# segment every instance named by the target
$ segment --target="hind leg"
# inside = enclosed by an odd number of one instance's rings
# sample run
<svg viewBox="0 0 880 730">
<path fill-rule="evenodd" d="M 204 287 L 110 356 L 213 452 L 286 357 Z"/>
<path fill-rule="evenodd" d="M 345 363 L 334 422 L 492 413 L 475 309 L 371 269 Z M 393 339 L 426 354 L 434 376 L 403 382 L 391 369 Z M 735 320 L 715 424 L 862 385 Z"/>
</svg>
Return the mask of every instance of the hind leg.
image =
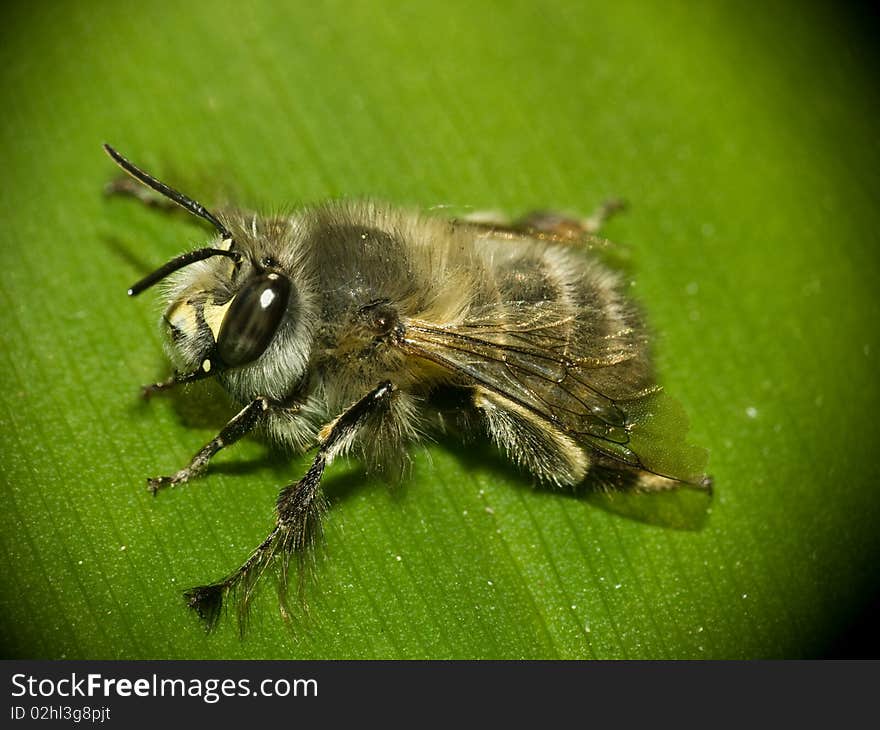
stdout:
<svg viewBox="0 0 880 730">
<path fill-rule="evenodd" d="M 497 212 L 477 212 L 461 219 L 462 223 L 481 230 L 493 238 L 505 238 L 516 240 L 523 238 L 546 240 L 561 243 L 580 244 L 594 240 L 603 225 L 614 215 L 626 207 L 625 203 L 618 199 L 609 199 L 601 204 L 591 215 L 581 218 L 568 214 L 554 211 L 538 210 L 512 221 Z"/>
<path fill-rule="evenodd" d="M 583 481 L 590 466 L 590 459 L 585 450 L 570 437 L 536 416 L 529 410 L 498 394 L 482 388 L 475 388 L 473 396 L 473 404 L 482 416 L 487 430 L 494 443 L 513 461 L 539 478 L 542 482 L 564 487 L 574 486 Z"/>
</svg>

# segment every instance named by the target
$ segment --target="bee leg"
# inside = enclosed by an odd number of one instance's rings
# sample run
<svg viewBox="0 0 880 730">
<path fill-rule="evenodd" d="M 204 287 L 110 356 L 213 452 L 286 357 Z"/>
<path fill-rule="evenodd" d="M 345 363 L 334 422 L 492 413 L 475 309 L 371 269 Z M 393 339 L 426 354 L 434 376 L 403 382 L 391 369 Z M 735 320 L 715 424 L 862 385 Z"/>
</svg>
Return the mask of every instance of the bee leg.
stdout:
<svg viewBox="0 0 880 730">
<path fill-rule="evenodd" d="M 176 372 L 166 380 L 142 386 L 141 387 L 141 394 L 144 399 L 148 399 L 155 393 L 170 389 L 178 385 L 194 382 L 211 376 L 212 374 L 209 360 L 206 360 L 198 369 L 190 373 L 180 373 Z"/>
<path fill-rule="evenodd" d="M 229 421 L 219 434 L 204 446 L 192 459 L 188 465 L 171 476 L 162 476 L 147 479 L 148 488 L 154 496 L 163 487 L 176 485 L 185 482 L 202 471 L 217 452 L 226 447 L 235 443 L 242 437 L 254 429 L 270 406 L 269 401 L 265 398 L 257 398 L 243 409 Z"/>
<path fill-rule="evenodd" d="M 492 210 L 478 210 L 461 217 L 460 220 L 469 224 L 481 227 L 506 229 L 511 227 L 511 220 L 500 211 Z"/>
<path fill-rule="evenodd" d="M 602 202 L 593 212 L 590 216 L 581 220 L 585 233 L 593 235 L 598 234 L 604 224 L 615 215 L 627 209 L 627 202 L 621 198 L 611 198 Z"/>
<path fill-rule="evenodd" d="M 324 427 L 318 434 L 319 449 L 305 477 L 281 490 L 276 501 L 276 518 L 274 528 L 240 567 L 218 582 L 190 589 L 185 594 L 187 605 L 205 621 L 207 630 L 211 631 L 217 624 L 224 600 L 233 590 L 238 601 L 238 619 L 240 632 L 244 633 L 249 605 L 260 577 L 278 557 L 280 572 L 279 595 L 283 604 L 289 577 L 290 558 L 297 554 L 301 574 L 307 569 L 310 550 L 321 536 L 321 519 L 325 505 L 320 489 L 320 481 L 327 465 L 350 445 L 362 427 L 374 416 L 387 407 L 395 387 L 386 380 Z"/>
<path fill-rule="evenodd" d="M 598 234 L 603 225 L 615 214 L 626 208 L 626 202 L 620 199 L 608 199 L 597 207 L 590 216 L 583 218 L 575 218 L 565 214 L 551 211 L 534 211 L 515 221 L 511 226 L 515 230 L 534 236 L 546 235 L 558 240 L 580 241 L 585 235 L 590 236 Z"/>
<path fill-rule="evenodd" d="M 485 212 L 474 213 L 460 219 L 460 223 L 484 232 L 486 238 L 515 240 L 536 239 L 571 244 L 596 243 L 595 238 L 600 229 L 612 216 L 626 207 L 625 202 L 619 199 L 609 199 L 601 204 L 589 217 L 577 218 L 564 213 L 542 210 L 534 211 L 512 222 L 493 212 Z"/>
<path fill-rule="evenodd" d="M 499 394 L 478 387 L 473 390 L 473 405 L 483 417 L 488 434 L 495 443 L 514 462 L 525 468 L 544 482 L 560 486 L 574 486 L 583 480 L 590 466 L 590 459 L 584 448 L 563 431 L 551 426 L 531 412 Z"/>
</svg>

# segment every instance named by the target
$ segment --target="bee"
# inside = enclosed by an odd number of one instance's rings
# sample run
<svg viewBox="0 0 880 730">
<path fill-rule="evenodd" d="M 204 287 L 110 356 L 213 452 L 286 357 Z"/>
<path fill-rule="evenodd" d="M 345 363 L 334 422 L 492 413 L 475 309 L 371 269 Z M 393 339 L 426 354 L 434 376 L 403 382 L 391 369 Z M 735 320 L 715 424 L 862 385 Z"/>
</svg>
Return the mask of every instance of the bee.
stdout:
<svg viewBox="0 0 880 730">
<path fill-rule="evenodd" d="M 186 602 L 213 630 L 226 603 L 236 599 L 242 626 L 256 584 L 269 567 L 278 567 L 281 597 L 286 592 L 292 559 L 302 570 L 320 536 L 325 505 L 320 484 L 332 460 L 351 453 L 371 471 L 396 472 L 405 467 L 407 446 L 448 427 L 484 433 L 511 460 L 544 484 L 571 488 L 587 480 L 602 487 L 655 491 L 685 486 L 708 490 L 712 482 L 703 472 L 705 452 L 684 444 L 685 419 L 655 382 L 646 328 L 620 277 L 588 250 L 609 205 L 592 220 L 538 212 L 516 221 L 442 219 L 372 202 L 334 201 L 271 217 L 229 208 L 214 212 L 143 171 L 107 144 L 104 150 L 133 179 L 211 225 L 217 233 L 207 246 L 175 257 L 127 290 L 132 297 L 165 280 L 163 323 L 174 375 L 144 388 L 145 395 L 213 377 L 241 408 L 182 470 L 147 480 L 150 491 L 184 483 L 202 472 L 214 455 L 260 426 L 275 440 L 298 451 L 316 450 L 306 474 L 282 489 L 276 500 L 274 526 L 238 568 L 217 580 L 186 591 Z"/>
</svg>

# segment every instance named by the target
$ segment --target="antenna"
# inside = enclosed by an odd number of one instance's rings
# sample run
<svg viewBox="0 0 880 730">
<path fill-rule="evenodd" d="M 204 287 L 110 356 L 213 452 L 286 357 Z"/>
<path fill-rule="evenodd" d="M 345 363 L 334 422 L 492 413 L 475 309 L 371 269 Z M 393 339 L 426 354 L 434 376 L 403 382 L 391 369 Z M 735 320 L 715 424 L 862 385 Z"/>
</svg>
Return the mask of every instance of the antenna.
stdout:
<svg viewBox="0 0 880 730">
<path fill-rule="evenodd" d="M 231 246 L 234 241 L 232 235 L 216 216 L 206 209 L 203 205 L 165 184 L 139 168 L 119 153 L 107 143 L 102 146 L 107 153 L 122 170 L 143 184 L 171 200 L 189 212 L 209 222 L 220 234 L 224 241 L 229 241 Z M 188 265 L 217 255 L 226 256 L 237 263 L 241 261 L 241 254 L 235 251 L 209 247 L 186 253 L 175 258 L 134 284 L 128 291 L 128 296 L 136 296 L 170 274 Z"/>
<path fill-rule="evenodd" d="M 212 224 L 224 239 L 232 240 L 232 236 L 226 227 L 209 211 L 199 203 L 162 182 L 140 169 L 124 157 L 108 144 L 104 143 L 103 148 L 119 167 L 135 179 L 176 203 L 191 213 L 202 218 Z"/>
</svg>

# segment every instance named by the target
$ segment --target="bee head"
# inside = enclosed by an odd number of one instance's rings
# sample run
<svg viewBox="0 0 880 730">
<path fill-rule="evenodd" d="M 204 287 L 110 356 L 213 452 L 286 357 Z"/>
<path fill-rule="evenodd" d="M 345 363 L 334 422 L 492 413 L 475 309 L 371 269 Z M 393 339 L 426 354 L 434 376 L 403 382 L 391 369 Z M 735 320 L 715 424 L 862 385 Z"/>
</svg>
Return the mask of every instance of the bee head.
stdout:
<svg viewBox="0 0 880 730">
<path fill-rule="evenodd" d="M 299 297 L 291 279 L 274 258 L 267 256 L 257 258 L 249 253 L 254 243 L 246 240 L 241 250 L 236 244 L 236 239 L 224 223 L 200 204 L 141 170 L 106 144 L 106 152 L 129 175 L 215 226 L 220 238 L 214 245 L 180 255 L 137 282 L 127 292 L 134 297 L 169 276 L 169 305 L 164 315 L 173 357 L 186 369 L 200 368 L 206 373 L 215 369 L 230 372 L 258 362 L 285 329 L 288 337 L 301 336 L 298 326 Z M 289 380 L 292 374 L 257 372 L 257 380 L 267 381 Z M 299 357 L 290 364 L 297 370 L 305 368 Z"/>
<path fill-rule="evenodd" d="M 253 263 L 228 265 L 215 260 L 176 275 L 171 286 L 170 303 L 163 317 L 174 354 L 187 367 L 200 367 L 207 359 L 209 367 L 238 368 L 253 363 L 263 355 L 272 343 L 284 322 L 296 319 L 298 304 L 295 287 L 286 274 Z"/>
</svg>

